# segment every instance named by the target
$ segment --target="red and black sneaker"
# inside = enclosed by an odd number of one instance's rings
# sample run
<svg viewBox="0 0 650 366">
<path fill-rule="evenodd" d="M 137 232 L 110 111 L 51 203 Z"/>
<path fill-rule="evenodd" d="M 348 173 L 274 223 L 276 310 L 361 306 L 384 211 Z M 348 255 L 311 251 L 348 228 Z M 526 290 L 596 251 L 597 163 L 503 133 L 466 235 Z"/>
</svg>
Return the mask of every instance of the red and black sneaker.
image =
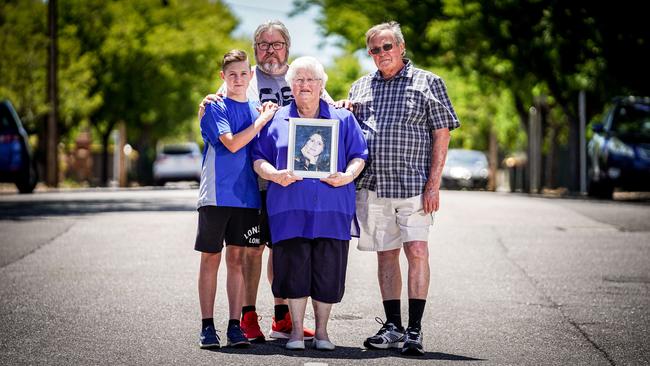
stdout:
<svg viewBox="0 0 650 366">
<path fill-rule="evenodd" d="M 252 342 L 257 343 L 265 342 L 265 337 L 260 328 L 258 321 L 262 317 L 259 317 L 255 311 L 249 311 L 244 314 L 241 320 L 241 325 L 240 326 L 245 336 L 248 340 Z"/>
</svg>

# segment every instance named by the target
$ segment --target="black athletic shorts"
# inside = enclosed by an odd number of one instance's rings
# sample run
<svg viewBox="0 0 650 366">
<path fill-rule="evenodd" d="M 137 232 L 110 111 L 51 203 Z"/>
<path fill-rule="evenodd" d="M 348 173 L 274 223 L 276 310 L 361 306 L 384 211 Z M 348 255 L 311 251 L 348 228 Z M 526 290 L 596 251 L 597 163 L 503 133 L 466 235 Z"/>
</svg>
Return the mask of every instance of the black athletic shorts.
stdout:
<svg viewBox="0 0 650 366">
<path fill-rule="evenodd" d="M 211 206 L 203 206 L 198 209 L 199 217 L 197 234 L 195 244 L 195 250 L 202 252 L 213 253 L 220 253 L 223 249 L 225 239 L 226 245 L 245 246 L 258 246 L 260 242 L 259 235 L 259 210 L 250 208 Z"/>
<path fill-rule="evenodd" d="M 271 234 L 268 220 L 267 205 L 266 203 L 267 191 L 265 190 L 260 191 L 261 199 L 261 208 L 259 217 L 260 217 L 259 221 L 260 235 L 260 244 L 264 244 L 271 249 L 272 244 L 271 241 Z"/>
</svg>

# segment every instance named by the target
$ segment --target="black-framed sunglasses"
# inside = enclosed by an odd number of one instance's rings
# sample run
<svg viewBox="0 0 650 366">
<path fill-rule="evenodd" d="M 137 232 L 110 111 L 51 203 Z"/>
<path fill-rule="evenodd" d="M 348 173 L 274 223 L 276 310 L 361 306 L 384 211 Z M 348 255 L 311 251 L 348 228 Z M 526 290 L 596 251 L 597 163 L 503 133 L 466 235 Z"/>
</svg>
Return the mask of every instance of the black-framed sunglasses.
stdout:
<svg viewBox="0 0 650 366">
<path fill-rule="evenodd" d="M 370 49 L 370 53 L 374 55 L 378 55 L 381 51 L 382 49 L 387 52 L 393 49 L 393 44 L 391 43 L 386 43 L 381 47 L 377 47 Z"/>
<path fill-rule="evenodd" d="M 269 43 L 265 42 L 261 42 L 256 44 L 259 49 L 265 51 L 269 49 L 269 47 L 271 47 L 275 50 L 280 50 L 284 48 L 286 43 L 284 42 L 277 42 Z"/>
</svg>

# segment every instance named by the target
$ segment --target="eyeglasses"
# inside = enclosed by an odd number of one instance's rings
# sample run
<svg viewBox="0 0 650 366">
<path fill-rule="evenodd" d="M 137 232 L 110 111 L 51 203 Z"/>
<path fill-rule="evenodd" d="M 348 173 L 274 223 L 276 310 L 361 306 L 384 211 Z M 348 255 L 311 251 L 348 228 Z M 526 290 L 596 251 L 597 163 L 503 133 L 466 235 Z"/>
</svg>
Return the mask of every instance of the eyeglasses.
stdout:
<svg viewBox="0 0 650 366">
<path fill-rule="evenodd" d="M 284 42 L 277 42 L 269 43 L 265 42 L 261 42 L 256 44 L 259 49 L 265 51 L 266 51 L 271 47 L 275 50 L 280 50 L 284 48 L 286 43 Z"/>
<path fill-rule="evenodd" d="M 309 79 L 297 78 L 299 79 L 294 79 L 294 82 L 299 85 L 302 84 L 310 84 L 312 85 L 317 83 L 323 79 L 315 79 L 307 78 Z"/>
<path fill-rule="evenodd" d="M 393 44 L 391 43 L 386 43 L 381 47 L 376 47 L 369 50 L 371 54 L 376 55 L 380 54 L 380 53 L 382 49 L 387 52 L 393 49 Z"/>
</svg>

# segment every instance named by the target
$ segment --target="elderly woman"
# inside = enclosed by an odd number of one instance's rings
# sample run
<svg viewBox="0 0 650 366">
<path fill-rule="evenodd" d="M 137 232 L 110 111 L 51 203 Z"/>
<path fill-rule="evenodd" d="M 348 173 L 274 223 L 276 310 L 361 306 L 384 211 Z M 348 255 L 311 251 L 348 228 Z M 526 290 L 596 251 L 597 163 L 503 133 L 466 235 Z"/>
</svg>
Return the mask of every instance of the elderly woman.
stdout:
<svg viewBox="0 0 650 366">
<path fill-rule="evenodd" d="M 322 65 L 314 57 L 302 57 L 293 61 L 286 77 L 295 98 L 291 104 L 280 109 L 272 120 L 261 131 L 252 153 L 255 171 L 263 178 L 270 181 L 267 196 L 269 222 L 273 247 L 273 268 L 274 276 L 272 288 L 275 297 L 288 299 L 293 326 L 291 335 L 286 345 L 286 349 L 297 350 L 304 349 L 303 326 L 307 298 L 311 296 L 314 309 L 316 330 L 313 345 L 318 350 L 332 350 L 336 347 L 329 339 L 327 327 L 332 305 L 341 301 L 344 291 L 348 252 L 348 248 L 355 211 L 355 187 L 353 181 L 363 168 L 368 154 L 366 142 L 354 116 L 347 110 L 334 108 L 321 99 L 327 79 Z M 339 140 L 336 172 L 322 179 L 302 178 L 287 169 L 289 125 L 289 118 L 310 118 L 335 119 L 339 121 Z"/>
</svg>

